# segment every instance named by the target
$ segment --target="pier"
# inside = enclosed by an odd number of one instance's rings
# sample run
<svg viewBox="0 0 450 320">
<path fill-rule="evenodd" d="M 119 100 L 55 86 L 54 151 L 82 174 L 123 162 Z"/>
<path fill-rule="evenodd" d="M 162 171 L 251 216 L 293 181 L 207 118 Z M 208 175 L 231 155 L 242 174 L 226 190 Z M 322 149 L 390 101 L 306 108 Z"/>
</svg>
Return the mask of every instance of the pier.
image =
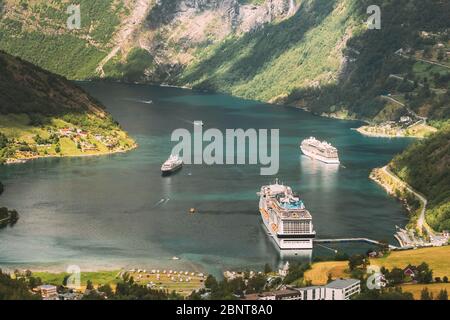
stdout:
<svg viewBox="0 0 450 320">
<path fill-rule="evenodd" d="M 387 245 L 386 244 L 379 241 L 374 240 L 366 238 L 343 238 L 341 239 L 315 239 L 314 242 L 317 243 L 350 243 L 354 242 L 365 243 L 373 244 L 381 246 Z M 393 250 L 398 249 L 400 248 L 389 244 L 388 243 L 389 249 Z"/>
</svg>

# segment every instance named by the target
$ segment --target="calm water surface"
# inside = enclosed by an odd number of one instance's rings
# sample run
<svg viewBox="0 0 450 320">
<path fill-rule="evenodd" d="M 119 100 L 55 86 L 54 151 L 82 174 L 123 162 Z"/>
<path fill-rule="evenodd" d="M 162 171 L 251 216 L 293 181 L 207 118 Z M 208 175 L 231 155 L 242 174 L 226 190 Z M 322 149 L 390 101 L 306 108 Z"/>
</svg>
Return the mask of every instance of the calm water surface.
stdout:
<svg viewBox="0 0 450 320">
<path fill-rule="evenodd" d="M 83 87 L 106 105 L 108 110 L 139 143 L 139 149 L 128 153 L 94 158 L 42 159 L 22 165 L 0 167 L 0 178 L 7 190 L 0 199 L 1 205 L 17 209 L 22 216 L 17 225 L 0 231 L 0 266 L 31 265 L 46 268 L 76 264 L 86 268 L 98 268 L 122 266 L 187 267 L 218 273 L 224 268 L 259 267 L 268 262 L 274 265 L 280 263 L 277 251 L 267 237 L 260 223 L 257 192 L 262 184 L 270 183 L 275 177 L 259 176 L 259 166 L 186 166 L 176 175 L 164 179 L 160 174 L 160 165 L 168 156 L 174 144 L 170 142 L 170 135 L 175 128 L 193 129 L 193 121 L 202 120 L 207 128 L 280 128 L 280 169 L 278 177 L 300 194 L 313 216 L 318 237 L 365 237 L 388 240 L 394 244 L 395 225 L 403 225 L 408 221 L 402 206 L 368 178 L 371 169 L 385 164 L 411 142 L 407 139 L 383 139 L 363 137 L 352 129 L 360 123 L 321 118 L 293 108 L 273 106 L 221 95 L 197 93 L 185 90 L 136 85 L 83 83 Z M 298 146 L 301 140 L 311 135 L 328 140 L 340 150 L 342 166 L 330 167 L 301 156 Z M 368 248 L 358 245 L 347 245 L 338 249 L 350 252 Z M 314 255 L 331 254 L 328 248 L 316 247 Z M 188 215 L 188 209 L 196 207 L 199 213 Z M 172 256 L 180 257 L 180 261 L 171 261 Z M 153 99 L 153 104 L 142 103 Z"/>
</svg>

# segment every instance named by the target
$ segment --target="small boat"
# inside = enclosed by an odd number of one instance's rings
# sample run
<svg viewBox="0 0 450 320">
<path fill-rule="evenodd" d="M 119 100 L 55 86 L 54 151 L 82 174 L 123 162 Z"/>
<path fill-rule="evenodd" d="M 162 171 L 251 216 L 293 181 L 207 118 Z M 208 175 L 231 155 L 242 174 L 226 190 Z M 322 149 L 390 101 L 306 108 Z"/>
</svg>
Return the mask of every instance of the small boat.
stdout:
<svg viewBox="0 0 450 320">
<path fill-rule="evenodd" d="M 192 214 L 196 213 L 196 209 L 194 208 L 192 208 L 188 211 Z"/>
<path fill-rule="evenodd" d="M 162 165 L 161 170 L 163 175 L 168 175 L 178 170 L 183 166 L 183 162 L 181 158 L 180 158 L 176 155 L 171 155 L 167 161 Z"/>
<path fill-rule="evenodd" d="M 173 259 L 171 260 L 180 260 L 180 258 L 175 256 L 171 258 Z"/>
</svg>

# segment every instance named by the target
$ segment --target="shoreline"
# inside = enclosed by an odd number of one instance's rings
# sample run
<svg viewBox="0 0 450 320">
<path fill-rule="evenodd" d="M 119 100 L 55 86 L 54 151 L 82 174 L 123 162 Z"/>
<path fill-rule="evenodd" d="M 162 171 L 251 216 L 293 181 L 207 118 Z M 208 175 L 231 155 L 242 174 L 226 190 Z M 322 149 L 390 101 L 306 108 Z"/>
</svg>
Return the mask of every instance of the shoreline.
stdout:
<svg viewBox="0 0 450 320">
<path fill-rule="evenodd" d="M 207 269 L 198 264 L 186 259 L 175 260 L 167 257 L 166 258 L 162 258 L 145 261 L 132 260 L 128 261 L 121 259 L 117 262 L 107 262 L 109 261 L 98 262 L 88 261 L 80 263 L 68 261 L 61 261 L 53 263 L 49 262 L 43 263 L 30 262 L 3 264 L 0 261 L 0 269 L 12 273 L 16 270 L 29 270 L 33 272 L 56 274 L 67 273 L 68 267 L 78 267 L 82 273 L 90 273 L 107 272 L 128 270 L 135 269 L 171 269 L 176 270 L 183 269 L 190 270 L 194 272 L 200 272 L 205 273 Z"/>
<path fill-rule="evenodd" d="M 111 151 L 112 152 L 103 152 L 92 154 L 82 154 L 76 155 L 78 154 L 62 155 L 48 155 L 38 156 L 27 158 L 11 159 L 7 159 L 3 165 L 16 165 L 23 164 L 36 160 L 40 159 L 63 158 L 75 158 L 94 157 L 98 157 L 111 155 L 118 154 L 122 154 L 130 152 L 138 148 L 139 147 L 138 143 L 135 142 L 133 146 L 129 147 L 128 149 Z M 12 160 L 9 163 L 8 160 Z"/>
<path fill-rule="evenodd" d="M 405 129 L 397 128 L 389 129 L 396 133 L 394 134 L 379 131 L 383 129 L 377 125 L 372 125 L 368 124 L 354 129 L 362 135 L 364 136 L 376 138 L 406 138 L 421 139 L 425 139 L 431 134 L 436 132 L 437 130 L 436 128 L 426 125 L 414 125 Z M 413 131 L 415 127 L 418 131 Z"/>
<path fill-rule="evenodd" d="M 358 132 L 362 135 L 367 137 L 376 138 L 420 138 L 422 137 L 414 136 L 408 136 L 400 134 L 395 135 L 382 133 L 377 132 L 373 132 L 367 131 L 367 128 L 369 128 L 369 126 L 360 126 L 362 127 L 352 129 Z"/>
<path fill-rule="evenodd" d="M 403 205 L 410 215 L 408 225 L 414 224 L 414 226 L 421 234 L 425 228 L 425 230 L 428 234 L 433 235 L 436 233 L 426 222 L 426 211 L 427 201 L 425 197 L 416 191 L 406 182 L 402 180 L 397 176 L 390 172 L 388 165 L 381 168 L 376 168 L 371 171 L 369 178 L 383 188 L 391 196 L 401 201 Z M 412 193 L 421 203 L 421 207 L 417 210 L 413 211 L 403 195 L 405 191 Z M 385 175 L 389 176 L 390 182 L 389 182 Z M 396 194 L 400 191 L 400 196 Z"/>
</svg>

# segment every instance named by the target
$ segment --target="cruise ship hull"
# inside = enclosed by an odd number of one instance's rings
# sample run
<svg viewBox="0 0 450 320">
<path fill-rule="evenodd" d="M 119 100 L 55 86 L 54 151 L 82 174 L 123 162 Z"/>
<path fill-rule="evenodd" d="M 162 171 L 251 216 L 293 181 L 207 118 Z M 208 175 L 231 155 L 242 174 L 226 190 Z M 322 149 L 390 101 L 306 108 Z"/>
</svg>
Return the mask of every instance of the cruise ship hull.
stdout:
<svg viewBox="0 0 450 320">
<path fill-rule="evenodd" d="M 340 162 L 338 158 L 328 158 L 311 152 L 302 147 L 300 147 L 302 152 L 307 156 L 313 159 L 316 159 L 322 162 L 329 164 L 340 164 Z"/>
<path fill-rule="evenodd" d="M 164 170 L 162 170 L 162 174 L 163 176 L 167 176 L 172 174 L 176 172 L 181 169 L 183 165 L 181 164 L 179 165 L 178 165 L 172 168 Z"/>
<path fill-rule="evenodd" d="M 272 224 L 270 220 L 270 215 L 264 208 L 260 208 L 261 217 L 264 225 L 269 235 L 272 239 L 282 254 L 286 254 L 296 256 L 302 256 L 305 254 L 304 250 L 313 250 L 313 243 L 314 235 L 309 234 L 301 235 L 297 235 L 293 237 L 288 235 L 278 235 L 274 229 L 273 222 Z"/>
</svg>

